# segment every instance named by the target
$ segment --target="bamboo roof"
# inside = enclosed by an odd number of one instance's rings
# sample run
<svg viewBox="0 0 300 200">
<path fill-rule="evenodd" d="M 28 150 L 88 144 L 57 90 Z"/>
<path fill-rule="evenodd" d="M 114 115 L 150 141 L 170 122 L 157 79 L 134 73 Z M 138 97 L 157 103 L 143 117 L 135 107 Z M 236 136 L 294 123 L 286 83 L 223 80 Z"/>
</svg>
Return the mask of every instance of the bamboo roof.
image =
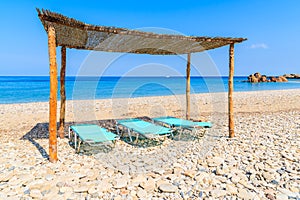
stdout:
<svg viewBox="0 0 300 200">
<path fill-rule="evenodd" d="M 214 37 L 209 37 L 187 36 L 182 35 L 160 34 L 150 32 L 146 32 L 113 27 L 91 25 L 47 10 L 41 10 L 37 9 L 39 17 L 46 31 L 47 31 L 49 26 L 53 26 L 55 29 L 57 46 L 64 46 L 68 48 L 113 52 L 125 52 L 142 54 L 165 55 L 171 55 L 193 53 L 212 49 L 235 43 L 245 42 L 246 38 Z"/>
</svg>

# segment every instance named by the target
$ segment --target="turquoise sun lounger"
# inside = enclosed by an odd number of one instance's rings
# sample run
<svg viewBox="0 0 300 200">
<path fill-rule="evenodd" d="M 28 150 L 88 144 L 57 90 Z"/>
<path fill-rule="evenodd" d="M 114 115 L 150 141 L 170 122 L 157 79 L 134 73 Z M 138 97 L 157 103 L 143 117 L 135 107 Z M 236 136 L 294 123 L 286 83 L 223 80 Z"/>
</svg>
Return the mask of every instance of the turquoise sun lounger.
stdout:
<svg viewBox="0 0 300 200">
<path fill-rule="evenodd" d="M 194 131 L 198 128 L 202 127 L 207 128 L 211 128 L 212 126 L 211 122 L 196 122 L 192 121 L 168 116 L 169 117 L 164 117 L 152 118 L 153 121 L 159 124 L 167 126 L 171 128 L 177 129 L 181 130 L 181 131 L 185 129 L 186 130 Z"/>
<path fill-rule="evenodd" d="M 134 118 L 136 119 L 129 119 L 121 120 L 117 120 L 117 122 L 116 126 L 118 134 L 123 136 L 124 131 L 121 135 L 120 133 L 119 126 L 125 127 L 127 129 L 130 140 L 132 143 L 132 132 L 138 133 L 135 141 L 137 141 L 139 135 L 146 138 L 151 139 L 172 135 L 173 130 L 169 128 L 164 127 L 153 123 L 147 122 L 143 120 L 138 119 Z"/>
<path fill-rule="evenodd" d="M 86 143 L 92 146 L 95 145 L 99 144 L 101 145 L 113 142 L 115 142 L 115 140 L 119 139 L 119 136 L 113 133 L 108 131 L 108 130 L 97 125 L 91 124 L 81 124 L 77 125 L 74 125 L 69 127 L 69 137 L 70 141 L 71 139 L 72 132 L 74 136 L 73 138 L 74 138 L 75 149 L 77 148 L 77 144 L 78 142 L 78 147 L 77 151 L 79 151 L 81 142 Z"/>
<path fill-rule="evenodd" d="M 188 120 L 173 117 L 169 117 L 163 117 L 153 118 L 154 121 L 157 122 L 165 123 L 166 124 L 173 127 L 190 128 L 198 127 L 211 128 L 212 126 L 213 125 L 209 122 L 196 122 Z"/>
</svg>

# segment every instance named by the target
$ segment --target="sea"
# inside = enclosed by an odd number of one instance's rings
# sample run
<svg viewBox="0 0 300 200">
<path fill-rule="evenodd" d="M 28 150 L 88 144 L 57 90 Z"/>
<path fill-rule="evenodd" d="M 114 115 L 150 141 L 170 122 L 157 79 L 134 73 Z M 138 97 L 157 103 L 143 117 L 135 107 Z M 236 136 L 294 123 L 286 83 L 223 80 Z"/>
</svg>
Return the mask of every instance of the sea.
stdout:
<svg viewBox="0 0 300 200">
<path fill-rule="evenodd" d="M 70 76 L 66 78 L 66 94 L 67 100 L 107 99 L 114 98 L 128 98 L 154 96 L 161 96 L 185 94 L 186 88 L 186 77 L 100 77 L 74 77 Z M 24 103 L 35 102 L 45 102 L 49 100 L 49 76 L 0 76 L 0 104 Z M 288 82 L 282 83 L 252 83 L 244 82 L 248 78 L 239 76 L 240 77 L 234 77 L 234 92 L 247 91 L 272 90 L 277 90 L 300 89 L 300 79 L 293 79 Z M 191 94 L 197 93 L 227 92 L 228 88 L 228 77 L 191 77 Z M 59 86 L 60 80 L 58 80 L 58 88 Z M 58 89 L 58 98 L 60 98 L 59 93 Z"/>
</svg>

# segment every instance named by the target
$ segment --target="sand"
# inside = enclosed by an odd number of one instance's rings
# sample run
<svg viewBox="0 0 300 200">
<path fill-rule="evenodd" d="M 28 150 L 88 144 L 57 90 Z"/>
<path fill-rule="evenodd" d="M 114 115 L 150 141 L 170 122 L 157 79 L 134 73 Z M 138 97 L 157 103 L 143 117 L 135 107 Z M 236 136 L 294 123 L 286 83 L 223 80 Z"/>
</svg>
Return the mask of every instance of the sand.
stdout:
<svg viewBox="0 0 300 200">
<path fill-rule="evenodd" d="M 169 116 L 185 117 L 185 95 L 178 95 L 175 96 L 141 97 L 142 98 L 122 99 L 82 100 L 72 101 L 67 101 L 66 116 L 66 121 L 83 121 L 107 119 L 116 119 L 121 118 L 146 116 L 153 117 L 171 115 Z M 294 89 L 283 91 L 284 90 L 245 92 L 234 92 L 234 109 L 235 113 L 258 113 L 300 110 L 300 90 Z M 0 126 L 0 130 L 13 130 L 23 126 L 31 127 L 38 123 L 48 122 L 48 102 L 38 102 L 36 103 L 8 104 L 0 104 L 0 113 L 2 122 Z M 212 93 L 210 94 L 195 94 L 191 95 L 191 117 L 195 119 L 215 115 L 215 113 L 227 113 L 227 93 Z M 58 102 L 58 119 L 59 113 L 60 102 Z"/>
<path fill-rule="evenodd" d="M 116 148 L 108 153 L 95 153 L 91 155 L 75 154 L 73 147 L 69 145 L 67 139 L 58 139 L 59 162 L 55 164 L 49 163 L 47 159 L 48 145 L 48 139 L 32 138 L 28 140 L 20 139 L 25 135 L 29 135 L 37 129 L 41 137 L 46 136 L 48 119 L 48 102 L 13 104 L 0 104 L 0 140 L 1 144 L 0 181 L 0 199 L 30 198 L 66 198 L 75 199 L 88 197 L 98 199 L 137 199 L 141 198 L 150 199 L 170 199 L 210 197 L 214 199 L 235 196 L 242 199 L 246 197 L 250 199 L 272 198 L 283 199 L 300 197 L 300 143 L 299 139 L 300 131 L 300 89 L 278 91 L 234 92 L 234 103 L 236 131 L 236 138 L 229 141 L 227 123 L 227 94 L 222 93 L 208 94 L 197 94 L 191 95 L 192 107 L 191 118 L 212 121 L 215 125 L 202 140 L 177 141 L 169 139 L 157 147 L 142 148 L 134 147 L 122 141 L 117 142 Z M 66 122 L 72 122 L 147 116 L 152 117 L 169 115 L 179 117 L 185 117 L 185 95 L 176 96 L 150 97 L 127 99 L 112 99 L 89 101 L 67 101 Z M 139 171 L 139 162 L 144 163 Z M 140 180 L 135 180 L 138 173 Z M 146 161 L 144 154 L 148 157 Z"/>
</svg>

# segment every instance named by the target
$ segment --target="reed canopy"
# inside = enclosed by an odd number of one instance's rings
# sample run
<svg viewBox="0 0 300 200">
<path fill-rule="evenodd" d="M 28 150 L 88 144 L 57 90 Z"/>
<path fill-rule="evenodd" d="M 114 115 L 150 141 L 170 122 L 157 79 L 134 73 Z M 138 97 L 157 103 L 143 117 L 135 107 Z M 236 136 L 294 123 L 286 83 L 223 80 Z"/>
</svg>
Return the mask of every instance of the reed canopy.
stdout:
<svg viewBox="0 0 300 200">
<path fill-rule="evenodd" d="M 48 45 L 50 68 L 50 88 L 49 111 L 49 157 L 51 162 L 57 161 L 57 116 L 56 112 L 57 108 L 57 74 L 56 51 L 56 46 L 61 46 L 61 62 L 60 80 L 61 84 L 60 93 L 61 97 L 60 122 L 59 131 L 60 137 L 64 137 L 65 111 L 65 81 L 66 59 L 66 48 L 111 52 L 122 52 L 140 54 L 163 55 L 170 55 L 187 54 L 186 79 L 186 118 L 190 119 L 190 64 L 191 54 L 217 48 L 224 46 L 229 45 L 229 59 L 228 104 L 229 126 L 229 137 L 234 137 L 233 96 L 234 52 L 234 44 L 243 42 L 247 38 L 216 37 L 190 36 L 167 34 L 161 34 L 108 26 L 101 26 L 88 24 L 51 11 L 42 9 L 37 9 L 38 15 L 48 35 Z"/>
<path fill-rule="evenodd" d="M 38 15 L 43 24 L 46 31 L 47 31 L 49 26 L 53 26 L 55 29 L 57 46 L 64 46 L 68 48 L 82 49 L 91 50 L 111 52 L 124 52 L 141 54 L 164 55 L 185 54 L 199 52 L 220 47 L 234 43 L 243 42 L 245 38 L 212 37 L 201 37 L 191 36 L 159 34 L 134 30 L 129 30 L 124 28 L 120 28 L 104 26 L 98 26 L 87 24 L 71 18 L 46 10 L 40 11 L 38 8 Z"/>
</svg>

